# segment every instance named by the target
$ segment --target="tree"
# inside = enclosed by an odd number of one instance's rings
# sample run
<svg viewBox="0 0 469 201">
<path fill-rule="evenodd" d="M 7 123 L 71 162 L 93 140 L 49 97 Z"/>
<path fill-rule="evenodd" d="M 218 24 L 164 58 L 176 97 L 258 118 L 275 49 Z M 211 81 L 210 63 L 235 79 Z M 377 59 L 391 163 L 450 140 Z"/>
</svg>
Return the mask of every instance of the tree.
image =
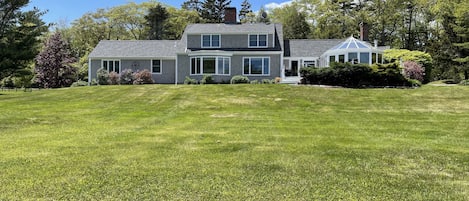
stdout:
<svg viewBox="0 0 469 201">
<path fill-rule="evenodd" d="M 297 5 L 290 5 L 282 8 L 278 8 L 273 11 L 275 20 L 283 24 L 284 37 L 288 39 L 307 39 L 310 34 L 311 30 L 310 26 L 306 20 L 306 14 L 299 9 Z"/>
<path fill-rule="evenodd" d="M 199 0 L 189 0 L 185 2 L 181 5 L 181 8 L 186 10 L 193 11 L 197 11 L 195 12 L 200 13 L 202 9 L 202 2 Z"/>
<path fill-rule="evenodd" d="M 209 23 L 222 23 L 224 20 L 224 12 L 225 8 L 229 6 L 231 4 L 231 0 L 205 0 L 202 5 L 202 10 L 201 8 L 200 16 Z"/>
<path fill-rule="evenodd" d="M 469 10 L 466 8 L 469 8 L 469 1 L 465 1 L 460 3 L 463 4 L 457 7 L 455 13 L 455 23 L 454 30 L 457 36 L 456 41 L 453 43 L 456 49 L 456 53 L 455 57 L 452 61 L 458 62 L 460 65 L 458 69 L 462 72 L 465 80 L 469 79 Z"/>
<path fill-rule="evenodd" d="M 270 23 L 271 21 L 270 17 L 267 13 L 264 7 L 262 7 L 258 12 L 256 22 L 261 23 Z"/>
<path fill-rule="evenodd" d="M 67 42 L 63 40 L 60 33 L 55 33 L 45 42 L 43 50 L 37 55 L 36 60 L 36 66 L 35 70 L 36 74 L 36 83 L 40 86 L 46 88 L 52 88 L 67 87 L 71 85 L 76 79 L 77 69 L 72 66 L 72 63 L 76 62 L 76 60 L 71 54 L 69 46 Z"/>
<path fill-rule="evenodd" d="M 38 46 L 40 43 L 40 36 L 47 31 L 48 26 L 39 18 L 46 13 L 40 11 L 35 7 L 32 11 L 22 11 L 20 10 L 30 2 L 27 0 L 4 0 L 0 2 L 0 80 L 9 76 L 23 76 L 31 74 L 31 72 L 28 68 L 33 60 L 38 51 Z"/>
<path fill-rule="evenodd" d="M 157 4 L 155 7 L 150 9 L 148 15 L 145 16 L 147 23 L 148 28 L 149 26 L 148 39 L 153 40 L 160 40 L 164 38 L 166 21 L 169 17 L 169 15 L 165 7 L 164 8 L 161 4 Z"/>
<path fill-rule="evenodd" d="M 245 23 L 247 20 L 247 16 L 248 14 L 253 12 L 251 8 L 251 5 L 248 0 L 244 0 L 241 5 L 241 9 L 239 13 L 239 18 L 240 22 Z"/>
</svg>

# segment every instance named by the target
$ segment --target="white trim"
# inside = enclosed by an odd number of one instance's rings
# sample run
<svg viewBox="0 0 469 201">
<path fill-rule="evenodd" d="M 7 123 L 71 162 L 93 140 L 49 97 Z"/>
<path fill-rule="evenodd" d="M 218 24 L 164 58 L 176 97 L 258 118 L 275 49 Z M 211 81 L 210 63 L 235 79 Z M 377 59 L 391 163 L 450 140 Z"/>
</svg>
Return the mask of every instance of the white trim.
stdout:
<svg viewBox="0 0 469 201">
<path fill-rule="evenodd" d="M 251 57 L 247 56 L 242 58 L 242 75 L 247 76 L 270 76 L 271 72 L 271 58 L 270 56 L 260 57 Z M 251 63 L 252 59 L 262 59 L 262 74 L 251 74 Z M 244 61 L 245 59 L 249 59 L 249 74 L 245 74 L 244 69 Z M 267 58 L 269 62 L 268 70 L 269 68 L 269 73 L 267 74 L 264 73 L 264 59 L 266 59 Z"/>
<path fill-rule="evenodd" d="M 269 47 L 269 38 L 268 40 L 269 34 L 259 33 L 255 34 L 248 34 L 248 48 L 265 48 Z M 265 35 L 266 37 L 266 46 L 261 46 L 259 45 L 260 41 L 260 39 L 259 39 L 261 35 Z M 257 36 L 257 45 L 255 46 L 251 46 L 250 42 L 251 42 L 250 40 L 251 36 L 252 36 L 255 35 Z"/>
<path fill-rule="evenodd" d="M 222 56 L 229 57 L 233 56 L 233 53 L 231 52 L 216 50 L 200 50 L 202 51 L 198 51 L 187 54 L 189 57 L 202 56 Z"/>
<path fill-rule="evenodd" d="M 176 60 L 177 58 L 176 56 L 172 56 L 168 57 L 169 56 L 162 57 L 158 57 L 153 56 L 149 57 L 94 57 L 89 59 L 96 60 L 130 60 L 149 60 L 157 58 L 157 59 L 168 60 Z"/>
<path fill-rule="evenodd" d="M 231 76 L 231 57 L 217 56 L 192 56 L 194 57 L 189 57 L 190 67 L 189 72 L 191 76 L 202 75 L 208 75 L 227 76 Z M 204 58 L 214 58 L 215 60 L 215 73 L 211 74 L 204 73 L 203 62 Z M 223 74 L 223 71 L 221 74 L 218 70 L 218 60 L 219 58 L 228 59 L 228 65 L 229 63 L 228 70 L 228 74 Z M 197 73 L 193 74 L 192 71 L 192 59 L 200 59 L 199 68 L 200 66 L 200 72 L 198 75 Z M 224 60 L 223 63 L 224 65 Z"/>
<path fill-rule="evenodd" d="M 175 68 L 174 66 L 175 74 L 175 85 L 178 85 L 178 59 L 176 59 L 175 62 Z"/>
<path fill-rule="evenodd" d="M 221 46 L 222 39 L 221 34 L 201 34 L 200 38 L 201 40 L 201 48 L 220 48 Z M 204 46 L 203 43 L 204 42 L 203 39 L 204 36 L 210 36 L 210 46 Z M 218 36 L 219 42 L 218 46 L 213 46 L 213 36 Z"/>
<path fill-rule="evenodd" d="M 161 59 L 151 59 L 150 62 L 150 70 L 151 74 L 159 75 L 163 74 L 163 60 Z M 160 72 L 158 73 L 154 73 L 153 70 L 153 61 L 155 61 L 158 60 L 160 61 Z"/>
<path fill-rule="evenodd" d="M 105 61 L 108 62 L 108 65 L 109 65 L 109 62 L 113 62 L 113 67 L 112 71 L 109 71 L 109 66 L 104 70 L 107 70 L 109 72 L 118 72 L 114 70 L 116 69 L 115 65 L 115 62 L 118 61 L 119 63 L 119 71 L 118 73 L 120 74 L 122 70 L 122 63 L 120 59 L 101 59 L 101 67 L 99 67 L 104 69 L 104 63 Z"/>
</svg>

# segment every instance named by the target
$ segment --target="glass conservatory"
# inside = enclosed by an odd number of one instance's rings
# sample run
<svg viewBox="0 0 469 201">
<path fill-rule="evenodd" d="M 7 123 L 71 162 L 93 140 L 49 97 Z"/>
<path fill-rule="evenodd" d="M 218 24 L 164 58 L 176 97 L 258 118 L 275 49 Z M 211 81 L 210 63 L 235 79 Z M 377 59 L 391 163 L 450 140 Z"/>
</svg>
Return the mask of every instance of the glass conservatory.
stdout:
<svg viewBox="0 0 469 201">
<path fill-rule="evenodd" d="M 348 62 L 355 64 L 360 64 L 358 63 L 366 64 L 383 63 L 383 59 L 382 55 L 384 50 L 378 48 L 376 44 L 373 46 L 367 42 L 363 41 L 357 39 L 352 36 L 347 39 L 343 42 L 326 51 L 320 58 L 322 64 L 326 64 L 323 66 L 330 66 L 330 63 L 335 62 L 343 63 Z"/>
</svg>

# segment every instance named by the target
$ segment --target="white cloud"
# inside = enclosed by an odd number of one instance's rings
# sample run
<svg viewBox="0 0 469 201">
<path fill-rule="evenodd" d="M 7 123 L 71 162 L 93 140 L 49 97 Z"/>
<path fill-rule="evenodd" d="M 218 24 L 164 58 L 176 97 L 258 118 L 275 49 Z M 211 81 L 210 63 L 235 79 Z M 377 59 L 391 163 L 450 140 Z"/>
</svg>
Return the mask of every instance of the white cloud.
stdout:
<svg viewBox="0 0 469 201">
<path fill-rule="evenodd" d="M 265 8 L 267 11 L 272 10 L 278 8 L 284 7 L 289 5 L 293 3 L 293 0 L 289 1 L 288 1 L 278 4 L 280 3 L 274 3 L 276 2 L 269 3 L 265 5 Z"/>
</svg>

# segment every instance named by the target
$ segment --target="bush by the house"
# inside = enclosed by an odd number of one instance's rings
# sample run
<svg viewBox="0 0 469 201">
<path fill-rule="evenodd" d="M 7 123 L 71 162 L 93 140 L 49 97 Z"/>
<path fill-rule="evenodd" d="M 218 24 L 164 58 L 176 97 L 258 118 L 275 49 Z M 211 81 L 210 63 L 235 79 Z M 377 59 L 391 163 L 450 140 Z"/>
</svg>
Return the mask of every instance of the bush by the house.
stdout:
<svg viewBox="0 0 469 201">
<path fill-rule="evenodd" d="M 76 82 L 75 82 L 70 86 L 72 87 L 81 87 L 86 86 L 89 84 L 85 81 L 80 80 Z"/>
<path fill-rule="evenodd" d="M 14 88 L 15 86 L 13 78 L 10 76 L 8 76 L 1 80 L 0 85 L 1 87 L 8 88 Z"/>
<path fill-rule="evenodd" d="M 131 70 L 130 69 L 126 69 L 122 71 L 120 77 L 120 84 L 133 84 L 134 78 L 134 76 Z"/>
<path fill-rule="evenodd" d="M 200 84 L 214 84 L 215 82 L 212 76 L 210 75 L 204 75 L 200 82 Z"/>
<path fill-rule="evenodd" d="M 309 84 L 330 85 L 356 88 L 365 87 L 388 86 L 412 86 L 412 83 L 401 74 L 397 65 L 395 64 L 388 64 L 384 65 L 380 64 L 373 65 L 372 67 L 362 64 L 353 65 L 349 63 L 334 63 L 328 68 L 320 68 L 310 67 L 301 69 L 301 73 L 303 77 L 303 84 Z"/>
<path fill-rule="evenodd" d="M 91 86 L 97 86 L 98 84 L 98 83 L 96 79 L 92 79 L 90 83 Z"/>
<path fill-rule="evenodd" d="M 193 85 L 198 84 L 198 81 L 195 79 L 189 78 L 191 77 L 186 76 L 184 82 L 184 84 L 189 85 Z"/>
<path fill-rule="evenodd" d="M 425 71 L 425 69 L 419 64 L 413 61 L 407 61 L 403 63 L 404 69 L 404 74 L 406 78 L 410 79 L 414 79 L 419 81 L 422 82 L 424 81 Z"/>
<path fill-rule="evenodd" d="M 97 74 L 97 81 L 99 85 L 108 85 L 110 83 L 109 78 L 109 72 L 103 68 L 99 68 L 101 69 L 98 69 Z"/>
<path fill-rule="evenodd" d="M 109 73 L 109 83 L 112 85 L 118 85 L 120 80 L 120 78 L 119 74 L 113 71 L 114 72 Z"/>
<path fill-rule="evenodd" d="M 272 84 L 276 81 L 274 80 L 266 79 L 262 79 L 262 84 Z"/>
<path fill-rule="evenodd" d="M 230 82 L 232 84 L 246 84 L 250 83 L 250 81 L 248 77 L 239 75 L 235 75 L 237 76 L 233 76 Z"/>
<path fill-rule="evenodd" d="M 146 69 L 145 70 L 134 73 L 134 80 L 133 84 L 153 84 L 154 82 L 153 78 L 152 80 L 152 75 L 150 71 Z"/>
<path fill-rule="evenodd" d="M 250 81 L 250 84 L 259 84 L 259 81 L 257 80 L 254 80 Z"/>
</svg>

